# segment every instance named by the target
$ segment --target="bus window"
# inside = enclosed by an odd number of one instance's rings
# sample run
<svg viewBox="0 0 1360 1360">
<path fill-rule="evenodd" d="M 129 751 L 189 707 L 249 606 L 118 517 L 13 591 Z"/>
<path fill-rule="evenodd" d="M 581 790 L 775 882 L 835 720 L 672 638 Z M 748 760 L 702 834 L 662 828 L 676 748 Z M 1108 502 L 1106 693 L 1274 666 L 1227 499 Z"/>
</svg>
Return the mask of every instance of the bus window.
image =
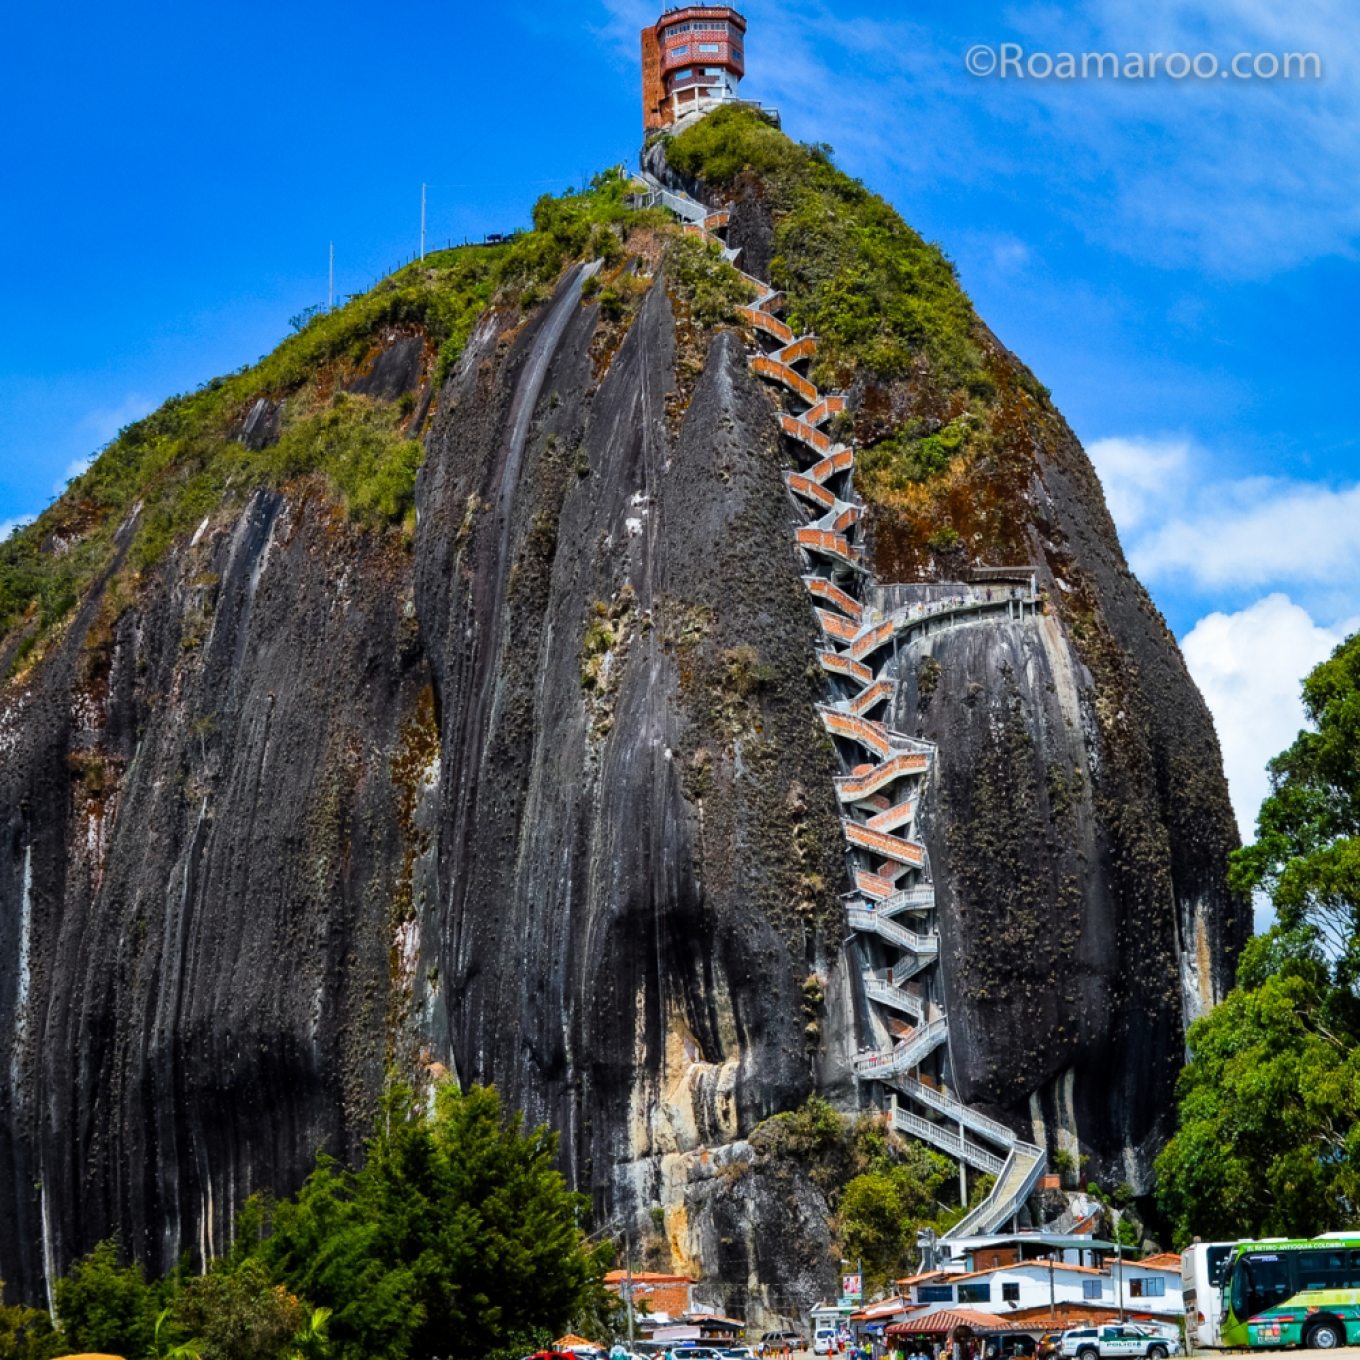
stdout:
<svg viewBox="0 0 1360 1360">
<path fill-rule="evenodd" d="M 1275 1255 L 1265 1256 L 1245 1256 L 1240 1258 L 1233 1276 L 1231 1301 L 1233 1313 L 1240 1319 L 1245 1320 L 1285 1301 L 1293 1293 L 1288 1262 Z"/>
<path fill-rule="evenodd" d="M 1218 1287 L 1222 1286 L 1225 1267 L 1229 1262 L 1234 1250 L 1232 1246 L 1226 1245 L 1214 1245 L 1209 1247 L 1206 1257 L 1208 1279 L 1211 1284 Z"/>
</svg>

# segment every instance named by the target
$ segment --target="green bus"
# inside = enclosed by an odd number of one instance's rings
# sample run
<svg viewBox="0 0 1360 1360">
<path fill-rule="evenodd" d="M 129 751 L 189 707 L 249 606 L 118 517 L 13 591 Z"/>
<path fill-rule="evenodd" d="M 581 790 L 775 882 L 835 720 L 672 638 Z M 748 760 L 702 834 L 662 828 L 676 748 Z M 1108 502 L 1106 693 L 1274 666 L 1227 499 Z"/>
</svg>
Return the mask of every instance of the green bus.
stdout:
<svg viewBox="0 0 1360 1360">
<path fill-rule="evenodd" d="M 1275 1348 L 1294 1345 L 1326 1350 L 1360 1342 L 1360 1230 L 1301 1240 L 1281 1239 L 1239 1242 L 1224 1273 L 1222 1343 L 1225 1347 Z"/>
</svg>

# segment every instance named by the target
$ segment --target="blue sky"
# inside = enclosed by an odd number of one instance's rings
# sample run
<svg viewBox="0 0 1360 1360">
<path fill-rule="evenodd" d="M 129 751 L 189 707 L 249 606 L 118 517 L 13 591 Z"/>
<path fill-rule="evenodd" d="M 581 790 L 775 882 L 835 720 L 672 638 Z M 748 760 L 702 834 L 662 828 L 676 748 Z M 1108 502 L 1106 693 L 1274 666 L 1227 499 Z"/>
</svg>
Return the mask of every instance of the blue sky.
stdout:
<svg viewBox="0 0 1360 1360">
<path fill-rule="evenodd" d="M 1173 626 L 1217 718 L 1239 816 L 1247 825 L 1264 788 L 1262 764 L 1298 727 L 1297 679 L 1360 619 L 1360 449 L 1353 417 L 1360 224 L 1360 34 L 1349 0 L 1094 1 L 1078 6 L 902 0 L 892 4 L 751 0 L 746 93 L 778 107 L 792 136 L 832 143 L 840 164 L 884 195 L 953 257 L 984 319 L 1040 376 L 1094 457 L 1133 563 Z M 0 337 L 0 529 L 40 508 L 100 444 L 164 397 L 267 353 L 299 309 L 325 299 L 328 242 L 335 241 L 338 292 L 361 291 L 416 249 L 421 181 L 428 182 L 432 243 L 518 225 L 537 194 L 633 155 L 640 136 L 636 30 L 656 12 L 635 0 L 585 0 L 572 6 L 237 3 L 227 9 L 163 4 L 21 6 L 8 18 L 3 68 L 6 194 L 0 201 L 6 324 Z M 1041 52 L 1317 53 L 1321 78 L 1060 80 L 969 75 L 963 57 L 975 43 Z"/>
</svg>

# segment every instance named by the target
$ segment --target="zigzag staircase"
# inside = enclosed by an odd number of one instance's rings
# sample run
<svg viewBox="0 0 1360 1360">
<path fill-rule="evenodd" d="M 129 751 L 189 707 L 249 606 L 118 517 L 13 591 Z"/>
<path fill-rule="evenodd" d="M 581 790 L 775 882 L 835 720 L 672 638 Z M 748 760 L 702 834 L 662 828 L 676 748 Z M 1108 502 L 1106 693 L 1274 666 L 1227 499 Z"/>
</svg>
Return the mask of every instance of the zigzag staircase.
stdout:
<svg viewBox="0 0 1360 1360">
<path fill-rule="evenodd" d="M 847 923 L 885 963 L 863 973 L 863 985 L 879 1046 L 853 1058 L 855 1077 L 887 1087 L 890 1118 L 897 1128 L 996 1178 L 992 1191 L 941 1240 L 994 1231 L 1014 1219 L 1045 1169 L 1043 1150 L 1019 1139 L 1010 1128 L 957 1101 L 941 1089 L 938 1074 L 948 1049 L 948 1024 L 942 1003 L 935 897 L 925 848 L 915 833 L 921 798 L 935 753 L 934 746 L 896 731 L 872 715 L 892 700 L 898 684 L 892 673 L 895 650 L 934 631 L 1004 615 L 1017 620 L 1036 616 L 1039 603 L 1032 576 L 1027 592 L 960 585 L 951 596 L 882 611 L 867 601 L 872 587 L 858 539 L 863 507 L 853 487 L 854 450 L 822 428 L 847 406 L 843 394 L 821 392 L 805 371 L 818 350 L 815 336 L 796 334 L 781 317 L 783 294 L 745 273 L 755 296 L 752 305 L 738 309 L 755 340 L 751 369 L 787 394 L 779 423 L 797 466 L 786 474 L 787 487 L 807 518 L 794 532 L 807 568 L 804 579 L 824 641 L 818 653 L 831 698 L 818 709 L 845 771 L 834 781 L 855 887 L 845 898 Z M 735 268 L 741 252 L 726 246 L 727 210 L 714 211 L 643 173 L 650 190 L 643 205 L 664 206 L 681 218 L 687 231 L 715 242 Z M 919 1107 L 922 1113 L 902 1109 L 899 1096 Z"/>
</svg>

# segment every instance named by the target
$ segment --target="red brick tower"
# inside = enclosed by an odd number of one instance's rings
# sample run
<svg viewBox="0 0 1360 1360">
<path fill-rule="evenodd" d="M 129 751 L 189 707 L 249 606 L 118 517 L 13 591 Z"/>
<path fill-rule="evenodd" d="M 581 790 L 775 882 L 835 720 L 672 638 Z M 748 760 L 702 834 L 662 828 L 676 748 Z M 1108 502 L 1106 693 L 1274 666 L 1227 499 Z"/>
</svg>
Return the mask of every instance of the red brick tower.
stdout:
<svg viewBox="0 0 1360 1360">
<path fill-rule="evenodd" d="M 644 127 L 647 131 L 668 126 L 686 115 L 735 96 L 744 71 L 745 19 L 737 10 L 725 5 L 698 5 L 671 9 L 641 34 L 644 117 Z"/>
</svg>

